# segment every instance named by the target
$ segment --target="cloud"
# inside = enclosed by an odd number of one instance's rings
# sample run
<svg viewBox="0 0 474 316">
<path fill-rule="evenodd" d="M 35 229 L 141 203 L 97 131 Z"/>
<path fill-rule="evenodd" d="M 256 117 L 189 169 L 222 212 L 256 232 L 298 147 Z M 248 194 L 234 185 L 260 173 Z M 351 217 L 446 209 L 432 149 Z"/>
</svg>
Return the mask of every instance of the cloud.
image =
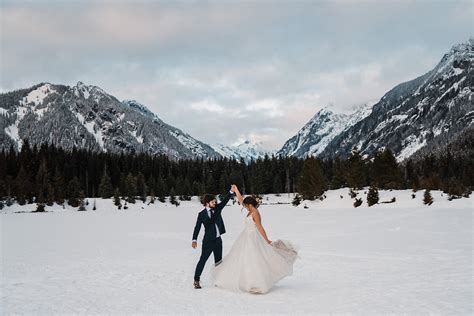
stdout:
<svg viewBox="0 0 474 316">
<path fill-rule="evenodd" d="M 280 109 L 280 101 L 276 99 L 265 99 L 261 100 L 257 100 L 254 102 L 245 107 L 246 111 L 257 112 L 264 114 L 262 115 L 271 118 L 284 116 L 284 112 Z"/>
<path fill-rule="evenodd" d="M 99 86 L 120 99 L 135 99 L 145 104 L 163 120 L 206 142 L 231 144 L 242 138 L 263 142 L 266 149 L 277 149 L 292 136 L 321 108 L 331 104 L 336 111 L 349 112 L 355 105 L 380 97 L 395 85 L 414 78 L 433 68 L 451 46 L 472 36 L 472 3 L 468 1 L 434 3 L 406 1 L 373 2 L 337 1 L 293 2 L 236 2 L 96 1 L 56 1 L 20 2 L 7 0 L 0 3 L 0 86 L 3 91 L 27 87 L 43 81 L 73 85 L 78 81 Z"/>
<path fill-rule="evenodd" d="M 224 107 L 223 107 L 215 102 L 216 101 L 208 100 L 206 100 L 208 99 L 193 103 L 190 104 L 190 108 L 194 110 L 201 111 L 206 111 L 212 113 L 222 113 L 225 111 Z"/>
</svg>

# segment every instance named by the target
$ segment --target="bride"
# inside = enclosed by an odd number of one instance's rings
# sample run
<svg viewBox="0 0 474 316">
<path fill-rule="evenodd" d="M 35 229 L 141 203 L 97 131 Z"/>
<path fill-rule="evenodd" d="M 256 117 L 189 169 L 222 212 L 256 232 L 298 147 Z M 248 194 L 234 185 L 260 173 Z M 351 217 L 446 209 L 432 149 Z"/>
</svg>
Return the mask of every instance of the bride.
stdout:
<svg viewBox="0 0 474 316">
<path fill-rule="evenodd" d="M 287 241 L 278 240 L 273 242 L 268 239 L 266 232 L 261 223 L 261 216 L 257 208 L 258 204 L 255 198 L 248 196 L 244 199 L 235 185 L 231 188 L 235 193 L 240 203 L 247 209 L 248 213 L 245 219 L 245 227 L 233 245 L 230 251 L 224 258 L 222 263 L 212 268 L 211 273 L 215 286 L 231 290 L 262 294 L 268 292 L 275 283 L 284 277 L 292 274 L 293 268 L 293 264 L 297 257 L 297 253 L 293 246 Z"/>
</svg>

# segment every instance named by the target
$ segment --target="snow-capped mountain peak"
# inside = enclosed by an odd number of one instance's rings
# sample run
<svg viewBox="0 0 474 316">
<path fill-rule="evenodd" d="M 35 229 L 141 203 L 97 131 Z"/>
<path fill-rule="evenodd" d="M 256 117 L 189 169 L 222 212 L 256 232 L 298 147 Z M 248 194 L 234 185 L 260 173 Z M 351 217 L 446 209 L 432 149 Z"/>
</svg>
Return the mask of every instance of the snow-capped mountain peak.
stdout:
<svg viewBox="0 0 474 316">
<path fill-rule="evenodd" d="M 265 154 L 270 154 L 263 149 L 262 148 L 262 142 L 253 142 L 249 140 L 245 140 L 243 141 L 231 146 L 227 146 L 222 144 L 217 144 L 213 146 L 214 150 L 224 157 L 233 158 L 239 161 L 242 159 L 247 163 L 253 160 L 256 160 L 265 156 Z"/>
<path fill-rule="evenodd" d="M 334 138 L 346 129 L 355 124 L 370 114 L 373 106 L 376 103 L 372 101 L 354 108 L 354 112 L 350 114 L 335 113 L 327 107 L 325 107 L 318 111 L 311 119 L 297 134 L 287 141 L 278 153 L 285 156 L 293 156 L 302 157 L 319 155 Z"/>
<path fill-rule="evenodd" d="M 438 151 L 453 141 L 467 129 L 471 128 L 474 124 L 474 104 L 472 100 L 474 83 L 474 41 L 471 37 L 468 41 L 453 46 L 449 51 L 432 70 L 421 76 L 410 81 L 399 84 L 389 91 L 374 105 L 371 113 L 361 120 L 336 136 L 321 154 L 322 157 L 340 156 L 344 157 L 350 154 L 351 150 L 355 147 L 361 149 L 361 154 L 371 156 L 381 148 L 389 148 L 400 161 L 420 152 Z"/>
<path fill-rule="evenodd" d="M 38 144 L 49 143 L 68 150 L 74 147 L 100 151 L 115 152 L 143 152 L 151 154 L 164 154 L 174 159 L 199 157 L 203 158 L 220 157 L 212 148 L 178 129 L 163 122 L 145 106 L 136 101 L 127 101 L 121 102 L 98 87 L 78 82 L 75 86 L 55 85 L 48 83 L 44 83 L 25 89 L 0 94 L 0 125 L 5 127 L 0 130 L 1 148 L 7 149 L 12 145 L 17 149 L 21 148 L 23 139 L 27 138 L 31 144 Z M 40 120 L 42 124 L 35 124 Z"/>
</svg>

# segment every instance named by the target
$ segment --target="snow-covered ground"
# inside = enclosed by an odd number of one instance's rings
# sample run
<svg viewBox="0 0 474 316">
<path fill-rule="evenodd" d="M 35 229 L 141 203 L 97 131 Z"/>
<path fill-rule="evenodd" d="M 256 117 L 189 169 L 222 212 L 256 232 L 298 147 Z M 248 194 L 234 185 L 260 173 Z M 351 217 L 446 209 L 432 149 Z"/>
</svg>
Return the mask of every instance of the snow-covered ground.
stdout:
<svg viewBox="0 0 474 316">
<path fill-rule="evenodd" d="M 435 204 L 425 207 L 422 202 L 423 192 L 418 191 L 415 199 L 411 199 L 411 191 L 380 191 L 382 201 L 396 197 L 397 203 L 367 207 L 364 192 L 364 205 L 354 209 L 345 189 L 327 192 L 327 200 L 306 203 L 309 208 L 305 209 L 304 203 L 297 208 L 285 203 L 291 199 L 287 195 L 266 197 L 260 210 L 270 239 L 289 239 L 300 247 L 300 257 L 295 264 L 293 276 L 283 279 L 266 295 L 236 293 L 212 287 L 209 281 L 210 258 L 203 275 L 203 290 L 192 289 L 192 277 L 200 252 L 191 248 L 192 232 L 197 212 L 202 209 L 196 198 L 177 207 L 159 203 L 148 205 L 138 202 L 127 210 L 117 210 L 110 200 L 97 199 L 97 211 L 80 212 L 56 206 L 48 209 L 48 213 L 15 213 L 34 210 L 34 205 L 8 207 L 1 210 L 1 295 L 0 314 L 118 314 L 275 314 L 279 313 L 292 314 L 346 313 L 353 314 L 454 314 L 467 315 L 473 313 L 473 198 L 449 201 L 439 192 L 432 192 Z M 223 236 L 225 255 L 241 230 L 245 214 L 238 205 L 229 203 L 223 213 L 228 233 Z"/>
</svg>

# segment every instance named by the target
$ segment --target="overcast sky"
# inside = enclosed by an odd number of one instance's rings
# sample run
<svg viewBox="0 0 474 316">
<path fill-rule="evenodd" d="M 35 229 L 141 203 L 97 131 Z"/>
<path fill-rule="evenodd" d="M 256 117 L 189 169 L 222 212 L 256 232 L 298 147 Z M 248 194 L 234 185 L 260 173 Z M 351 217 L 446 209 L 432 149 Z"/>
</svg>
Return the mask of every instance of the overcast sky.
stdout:
<svg viewBox="0 0 474 316">
<path fill-rule="evenodd" d="M 144 104 L 166 122 L 207 143 L 233 144 L 246 139 L 263 143 L 264 148 L 270 150 L 278 149 L 320 109 L 328 105 L 338 112 L 349 112 L 356 105 L 379 98 L 396 84 L 412 79 L 429 71 L 454 44 L 467 41 L 473 32 L 473 1 L 211 1 L 2 1 L 0 5 L 1 40 L 0 89 L 4 91 L 29 87 L 40 82 L 73 85 L 78 81 L 99 86 L 119 99 L 134 99 Z"/>
</svg>

